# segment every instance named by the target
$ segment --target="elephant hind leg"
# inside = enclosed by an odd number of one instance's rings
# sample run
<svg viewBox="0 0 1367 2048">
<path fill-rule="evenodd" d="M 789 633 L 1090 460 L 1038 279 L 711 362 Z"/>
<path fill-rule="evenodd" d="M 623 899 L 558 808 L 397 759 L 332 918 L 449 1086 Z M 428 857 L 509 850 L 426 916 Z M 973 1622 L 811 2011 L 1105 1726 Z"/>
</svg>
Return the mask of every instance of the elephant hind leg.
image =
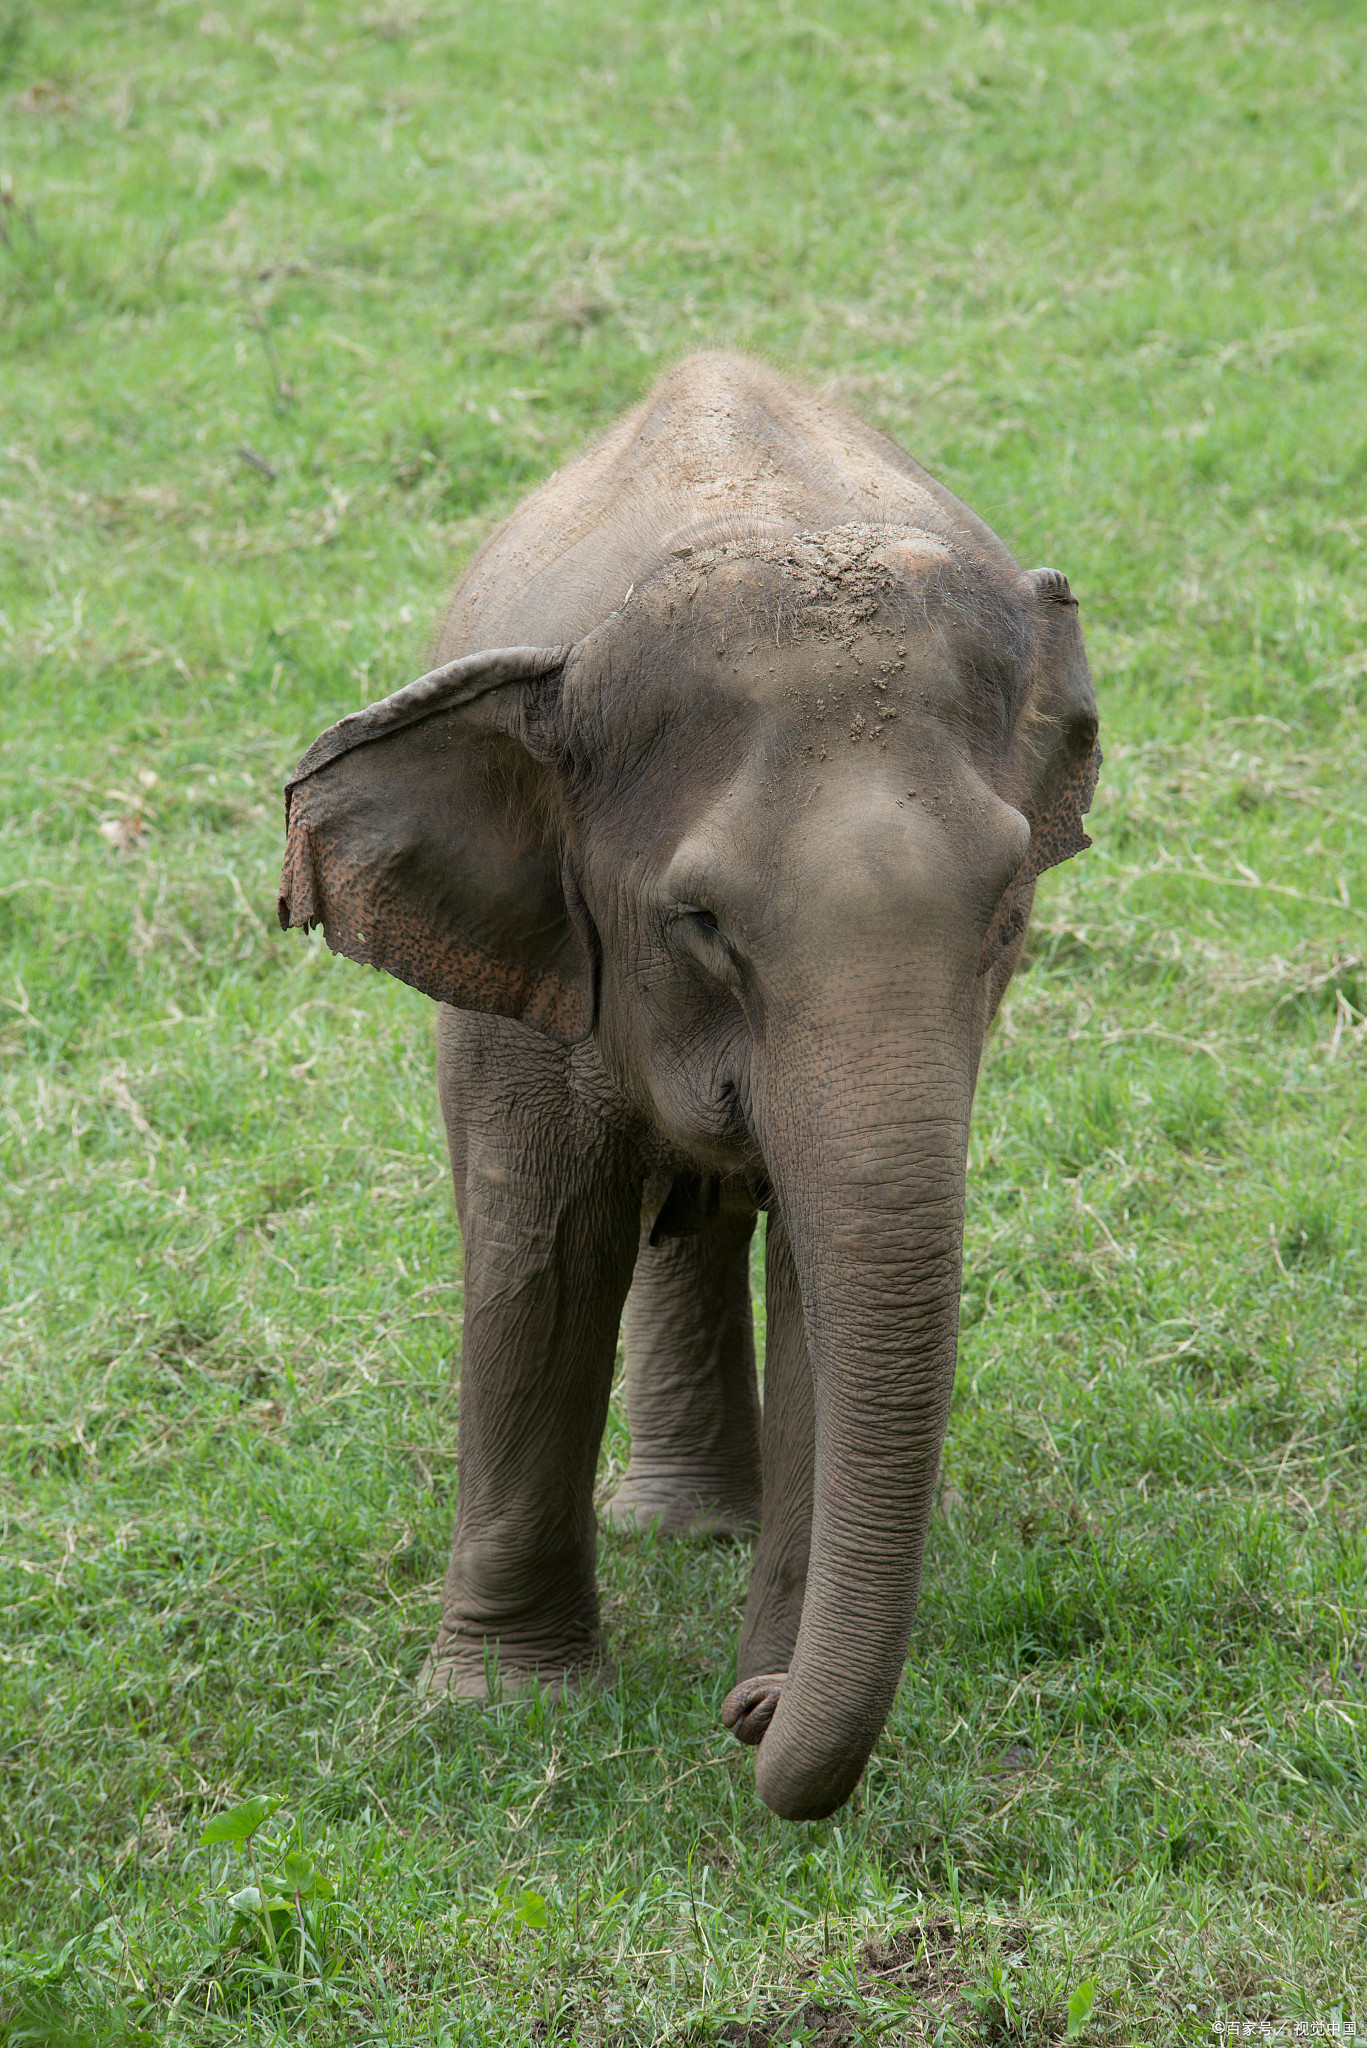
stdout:
<svg viewBox="0 0 1367 2048">
<path fill-rule="evenodd" d="M 622 1532 L 655 1527 L 661 1535 L 729 1537 L 749 1533 L 758 1525 L 760 1507 L 759 1412 L 749 1275 L 749 1250 L 755 1216 L 725 1210 L 711 1217 L 696 1234 L 650 1245 L 644 1231 L 624 1318 L 627 1412 L 632 1437 L 629 1470 L 603 1512 L 608 1525 Z"/>
</svg>

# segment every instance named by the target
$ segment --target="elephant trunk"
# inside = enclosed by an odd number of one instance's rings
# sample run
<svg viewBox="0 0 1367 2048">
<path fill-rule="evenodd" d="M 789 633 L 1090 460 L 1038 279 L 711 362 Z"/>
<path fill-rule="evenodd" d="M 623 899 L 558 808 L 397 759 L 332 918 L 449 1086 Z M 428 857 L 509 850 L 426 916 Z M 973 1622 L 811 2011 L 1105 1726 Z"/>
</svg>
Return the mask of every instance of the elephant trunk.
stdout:
<svg viewBox="0 0 1367 2048">
<path fill-rule="evenodd" d="M 791 1239 L 811 1360 L 815 1409 L 815 1464 L 810 1556 L 801 1623 L 786 1682 L 757 1754 L 757 1789 L 771 1809 L 790 1819 L 818 1819 L 837 1809 L 853 1791 L 890 1710 L 907 1652 L 956 1364 L 967 1141 L 973 1079 L 970 976 L 953 976 L 909 1021 L 906 989 L 888 990 L 858 1011 L 899 1021 L 853 1032 L 847 1003 L 767 1052 L 757 1108 L 769 1174 Z"/>
</svg>

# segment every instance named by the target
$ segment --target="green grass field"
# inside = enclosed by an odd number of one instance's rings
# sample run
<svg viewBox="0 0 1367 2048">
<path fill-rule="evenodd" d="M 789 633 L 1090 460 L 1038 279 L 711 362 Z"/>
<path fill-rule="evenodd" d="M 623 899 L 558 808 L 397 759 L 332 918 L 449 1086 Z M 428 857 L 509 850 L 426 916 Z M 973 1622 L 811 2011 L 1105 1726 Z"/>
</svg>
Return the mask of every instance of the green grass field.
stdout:
<svg viewBox="0 0 1367 2048">
<path fill-rule="evenodd" d="M 1219 9 L 1098 1 L 602 0 L 0 0 L 0 658 L 4 659 L 0 1031 L 6 1266 L 0 1340 L 0 2040 L 6 2043 L 1047 2042 L 1087 2041 L 1222 2043 L 1254 2021 L 1367 2035 L 1367 1171 L 1366 292 L 1367 44 L 1354 0 L 1227 0 Z M 1023 563 L 1064 567 L 1083 601 L 1108 752 L 1089 855 L 1045 879 L 1029 956 L 991 1044 L 977 1110 L 960 1377 L 922 1606 L 900 1702 L 856 1800 L 830 1823 L 794 1828 L 757 1805 L 751 1760 L 721 1729 L 748 1560 L 738 1549 L 604 1538 L 600 1563 L 619 1684 L 562 1710 L 422 1708 L 414 1695 L 451 1522 L 461 1261 L 435 1104 L 432 1006 L 274 925 L 283 777 L 318 728 L 418 673 L 453 577 L 493 521 L 687 349 L 743 345 L 842 398 L 904 442 L 991 522 Z M 285 1800 L 262 1836 L 314 1859 L 337 1893 L 278 1952 L 226 1900 L 253 1879 L 243 1853 L 197 1846 L 209 1817 L 254 1792 Z M 604 1449 L 604 1487 L 627 1455 L 618 1413 Z"/>
</svg>

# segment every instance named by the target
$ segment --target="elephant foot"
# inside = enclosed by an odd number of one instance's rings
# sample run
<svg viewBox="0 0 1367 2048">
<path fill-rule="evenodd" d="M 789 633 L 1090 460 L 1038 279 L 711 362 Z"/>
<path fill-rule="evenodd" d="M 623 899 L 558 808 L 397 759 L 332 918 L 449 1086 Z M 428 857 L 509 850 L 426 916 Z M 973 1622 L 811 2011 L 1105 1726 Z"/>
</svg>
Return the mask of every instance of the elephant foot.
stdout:
<svg viewBox="0 0 1367 2048">
<path fill-rule="evenodd" d="M 727 1696 L 722 1705 L 722 1722 L 742 1744 L 757 1746 L 767 1731 L 787 1680 L 787 1671 L 753 1676 L 741 1681 Z"/>
<path fill-rule="evenodd" d="M 499 1653 L 498 1643 L 445 1642 L 439 1634 L 419 1673 L 415 1688 L 419 1695 L 433 1701 L 444 1698 L 482 1703 L 510 1703 L 527 1696 L 535 1687 L 546 1704 L 557 1704 L 581 1690 L 607 1688 L 615 1678 L 615 1668 L 602 1656 L 570 1658 L 548 1654 L 531 1661 Z"/>
<path fill-rule="evenodd" d="M 621 1483 L 602 1511 L 605 1524 L 618 1533 L 645 1533 L 653 1527 L 660 1536 L 671 1538 L 693 1537 L 728 1540 L 751 1536 L 760 1524 L 759 1493 L 749 1485 L 706 1472 L 694 1474 L 675 1468 L 666 1473 L 650 1474 L 629 1468 Z"/>
</svg>

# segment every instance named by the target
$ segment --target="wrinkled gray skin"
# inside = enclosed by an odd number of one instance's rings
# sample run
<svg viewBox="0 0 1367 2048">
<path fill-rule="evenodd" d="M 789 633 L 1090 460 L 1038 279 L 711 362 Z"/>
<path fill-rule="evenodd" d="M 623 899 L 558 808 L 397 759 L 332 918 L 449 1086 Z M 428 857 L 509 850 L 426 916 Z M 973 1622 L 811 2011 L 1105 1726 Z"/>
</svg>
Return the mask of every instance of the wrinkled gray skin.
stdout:
<svg viewBox="0 0 1367 2048">
<path fill-rule="evenodd" d="M 606 1516 L 617 1528 L 759 1533 L 727 1723 L 757 1747 L 757 1788 L 775 1811 L 798 1820 L 830 1814 L 852 1792 L 891 1707 L 908 1646 L 955 1365 L 968 1123 L 983 1037 L 1018 957 L 1037 871 L 1078 848 L 1097 767 L 1095 706 L 1074 601 L 1056 571 L 1022 572 L 990 531 L 891 442 L 753 362 L 712 354 L 687 361 L 589 452 L 538 490 L 485 545 L 458 589 L 440 637 L 440 660 L 511 648 L 504 664 L 437 679 L 416 709 L 402 694 L 318 743 L 294 785 L 281 921 L 325 923 L 330 944 L 440 995 L 438 1072 L 467 1261 L 457 1523 L 429 1682 L 483 1697 L 494 1656 L 501 1684 L 574 1682 L 600 1658 L 592 1484 L 624 1312 L 632 1462 Z M 747 1262 L 757 1206 L 768 1206 L 768 1342 L 763 1416 L 756 1389 Z"/>
</svg>

